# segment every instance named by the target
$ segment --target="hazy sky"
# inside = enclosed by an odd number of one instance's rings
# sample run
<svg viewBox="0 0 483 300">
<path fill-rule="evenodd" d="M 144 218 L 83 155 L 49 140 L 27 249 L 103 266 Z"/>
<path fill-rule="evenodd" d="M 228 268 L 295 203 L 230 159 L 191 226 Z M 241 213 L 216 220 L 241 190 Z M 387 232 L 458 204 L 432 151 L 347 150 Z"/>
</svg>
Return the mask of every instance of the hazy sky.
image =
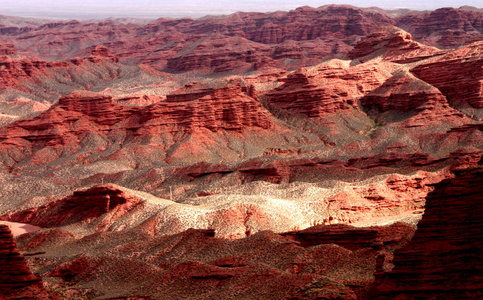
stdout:
<svg viewBox="0 0 483 300">
<path fill-rule="evenodd" d="M 288 10 L 305 5 L 316 7 L 328 4 L 349 4 L 361 7 L 377 6 L 385 9 L 408 8 L 419 10 L 430 10 L 442 7 L 459 7 L 463 5 L 475 6 L 479 8 L 483 8 L 483 0 L 434 0 L 418 1 L 396 0 L 350 0 L 340 1 L 334 0 L 330 1 L 320 0 L 264 0 L 260 1 L 250 0 L 243 1 L 229 0 L 101 0 L 48 0 L 44 1 L 36 0 L 0 0 L 0 14 L 6 15 L 66 18 L 96 18 L 119 17 L 140 17 L 155 18 L 168 16 L 177 17 L 189 16 L 198 17 L 210 14 L 227 14 L 239 11 L 258 11 L 263 12 L 281 10 Z"/>
</svg>

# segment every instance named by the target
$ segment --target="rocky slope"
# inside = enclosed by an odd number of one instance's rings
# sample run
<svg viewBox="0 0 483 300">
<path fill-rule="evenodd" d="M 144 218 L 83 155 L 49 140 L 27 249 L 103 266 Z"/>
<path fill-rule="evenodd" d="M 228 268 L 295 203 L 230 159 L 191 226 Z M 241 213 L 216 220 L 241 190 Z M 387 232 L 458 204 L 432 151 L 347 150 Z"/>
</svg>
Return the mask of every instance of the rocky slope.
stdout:
<svg viewBox="0 0 483 300">
<path fill-rule="evenodd" d="M 4 89 L 11 86 L 15 86 L 19 78 L 25 77 L 29 77 L 44 70 L 49 66 L 47 62 L 37 58 L 33 58 L 19 57 L 13 44 L 5 43 L 0 46 L 1 56 L 0 60 L 1 76 L 0 89 Z"/>
<path fill-rule="evenodd" d="M 41 278 L 32 274 L 24 258 L 19 252 L 8 226 L 0 224 L 0 265 L 1 269 L 0 274 L 0 297 L 3 299 L 39 299 L 43 300 L 52 299 L 44 289 Z"/>
<path fill-rule="evenodd" d="M 0 215 L 3 220 L 29 223 L 43 228 L 16 238 L 35 273 L 42 274 L 47 287 L 65 298 L 90 298 L 149 297 L 156 299 L 186 296 L 199 299 L 311 297 L 352 299 L 367 297 L 376 273 L 390 272 L 393 250 L 406 244 L 423 213 L 427 194 L 433 191 L 435 183 L 454 177 L 452 172 L 477 166 L 482 157 L 483 139 L 479 41 L 457 49 L 440 50 L 417 42 L 410 33 L 393 27 L 375 29 L 380 22 L 391 24 L 397 21 L 379 10 L 332 6 L 315 9 L 305 7 L 286 13 L 259 14 L 245 13 L 199 19 L 161 19 L 146 25 L 121 25 L 116 21 L 98 22 L 62 22 L 0 31 L 19 47 L 19 53 L 7 42 L 0 47 L 3 59 L 17 63 L 4 66 L 6 85 L 1 89 L 0 134 Z M 33 52 L 42 50 L 46 58 L 57 57 L 56 51 L 64 50 L 66 61 L 44 62 L 42 68 L 23 67 L 21 61 L 34 60 L 24 56 L 27 43 Z M 41 40 L 42 46 L 31 46 Z"/>
<path fill-rule="evenodd" d="M 258 44 L 240 37 L 228 37 L 216 34 L 189 44 L 184 47 L 181 52 L 167 61 L 167 69 L 177 72 L 183 72 L 197 70 L 204 73 L 222 73 L 233 72 L 242 73 L 250 71 L 272 67 L 277 63 L 270 57 L 272 51 L 270 47 L 262 44 Z"/>
<path fill-rule="evenodd" d="M 481 54 L 481 50 L 483 46 L 483 42 L 476 42 L 469 45 L 450 52 L 442 57 L 428 63 L 419 65 L 411 70 L 417 77 L 425 81 L 438 88 L 448 99 L 450 103 L 455 107 L 479 109 L 483 108 L 483 98 L 481 85 L 482 79 L 482 66 L 483 60 Z M 472 76 L 464 76 L 469 73 Z"/>
<path fill-rule="evenodd" d="M 319 226 L 311 229 L 311 233 L 319 238 L 309 245 L 297 242 L 298 238 L 306 236 L 306 232 L 288 232 L 285 237 L 269 231 L 260 232 L 240 240 L 228 240 L 217 237 L 217 232 L 213 230 L 189 230 L 173 235 L 149 235 L 147 231 L 98 232 L 82 238 L 74 238 L 59 230 L 47 229 L 19 238 L 19 243 L 32 254 L 31 261 L 46 273 L 45 280 L 57 288 L 59 296 L 68 297 L 81 294 L 85 297 L 150 297 L 156 299 L 185 297 L 183 298 L 218 299 L 235 296 L 245 298 L 266 297 L 337 297 L 341 299 L 356 299 L 356 295 L 363 294 L 373 279 L 373 271 L 378 253 L 383 249 L 387 253 L 392 253 L 393 249 L 410 238 L 414 230 L 411 226 L 399 223 L 386 227 L 375 227 L 364 229 L 346 227 L 342 235 L 339 226 Z M 362 232 L 371 232 L 357 247 L 349 246 L 351 240 Z M 71 230 L 78 231 L 80 227 L 71 227 Z M 54 259 L 60 255 L 64 256 L 62 260 Z"/>
<path fill-rule="evenodd" d="M 347 54 L 350 59 L 356 59 L 359 61 L 363 62 L 375 57 L 382 56 L 382 59 L 385 60 L 397 63 L 409 63 L 418 61 L 443 54 L 446 53 L 445 52 L 433 47 L 427 46 L 414 41 L 410 33 L 407 32 L 396 27 L 385 27 L 365 37 L 357 43 L 351 51 Z"/>
<path fill-rule="evenodd" d="M 319 118 L 329 114 L 333 114 L 345 110 L 349 110 L 350 106 L 356 106 L 355 99 L 365 94 L 365 92 L 373 89 L 380 85 L 388 76 L 388 72 L 385 72 L 376 65 L 368 65 L 349 68 L 344 61 L 333 61 L 310 69 L 301 69 L 289 75 L 283 80 L 284 84 L 266 94 L 270 104 L 278 108 L 289 111 L 295 114 L 301 114 L 311 118 Z"/>
<path fill-rule="evenodd" d="M 387 174 L 402 166 L 406 168 L 403 174 L 416 171 L 423 166 L 431 171 L 454 163 L 454 154 L 461 148 L 481 148 L 480 130 L 475 121 L 450 106 L 446 96 L 436 87 L 415 76 L 410 71 L 435 59 L 422 58 L 407 64 L 388 61 L 383 45 L 394 36 L 404 38 L 401 43 L 391 44 L 391 52 L 415 43 L 403 31 L 382 30 L 388 35 L 388 39 L 378 38 L 375 44 L 373 35 L 361 40 L 360 45 L 374 45 L 376 51 L 359 54 L 373 57 L 362 64 L 358 56 L 351 60 L 333 60 L 289 73 L 277 72 L 248 77 L 234 76 L 224 80 L 203 80 L 186 84 L 180 90 L 177 83 L 170 85 L 172 91 L 161 94 L 123 98 L 112 89 L 104 89 L 102 93 L 77 91 L 63 97 L 47 111 L 32 119 L 25 119 L 0 128 L 1 159 L 5 171 L 29 174 L 33 176 L 54 176 L 56 184 L 67 191 L 99 182 L 101 178 L 135 189 L 143 190 L 164 197 L 170 184 L 192 183 L 188 186 L 175 190 L 175 195 L 194 195 L 206 192 L 193 186 L 211 185 L 216 179 L 225 178 L 229 187 L 259 179 L 279 184 L 303 179 L 312 182 L 322 179 L 311 168 L 332 179 L 347 178 L 341 171 L 355 167 L 352 173 L 365 179 L 377 174 Z M 92 54 L 104 63 L 123 68 L 103 47 L 97 47 Z M 41 190 L 30 193 L 28 197 L 40 196 Z M 144 90 L 151 91 L 159 87 L 146 86 Z M 92 64 L 88 56 L 81 64 Z M 104 170 L 100 176 L 97 170 L 101 165 Z M 391 171 L 379 173 L 384 167 Z M 122 99 L 134 99 L 129 104 Z M 114 82 L 122 86 L 123 80 Z"/>
<path fill-rule="evenodd" d="M 162 139 L 154 142 L 158 145 L 160 153 L 165 152 L 187 134 L 201 137 L 219 132 L 239 132 L 262 129 L 268 130 L 275 127 L 268 112 L 253 98 L 243 92 L 239 86 L 228 86 L 221 88 L 201 90 L 185 93 L 181 92 L 168 96 L 167 100 L 148 106 L 123 106 L 113 101 L 111 97 L 89 92 L 73 92 L 59 100 L 59 102 L 47 111 L 32 119 L 22 120 L 0 129 L 4 167 L 12 169 L 14 163 L 26 159 L 29 165 L 33 166 L 55 160 L 61 157 L 78 160 L 84 155 L 79 152 L 82 148 L 82 143 L 95 143 L 83 150 L 102 152 L 112 145 L 115 140 L 134 139 L 139 141 L 153 139 L 158 135 Z"/>
<path fill-rule="evenodd" d="M 418 229 L 409 244 L 394 253 L 394 269 L 390 272 L 378 274 L 376 281 L 377 299 L 385 299 L 400 297 L 420 298 L 437 297 L 442 297 L 454 299 L 461 298 L 477 298 L 483 294 L 483 285 L 481 281 L 481 271 L 483 264 L 482 251 L 483 247 L 481 225 L 483 174 L 482 167 L 457 171 L 455 178 L 446 180 L 436 185 L 435 190 L 428 195 L 425 213 L 418 225 Z"/>
</svg>

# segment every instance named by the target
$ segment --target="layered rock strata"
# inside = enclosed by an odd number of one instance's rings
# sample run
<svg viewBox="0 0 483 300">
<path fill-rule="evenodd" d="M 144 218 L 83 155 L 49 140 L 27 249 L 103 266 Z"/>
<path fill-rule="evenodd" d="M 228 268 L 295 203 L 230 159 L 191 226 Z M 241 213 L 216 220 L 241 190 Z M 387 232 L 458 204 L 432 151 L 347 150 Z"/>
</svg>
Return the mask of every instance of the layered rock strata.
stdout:
<svg viewBox="0 0 483 300">
<path fill-rule="evenodd" d="M 355 100 L 381 85 L 390 75 L 382 70 L 376 65 L 362 65 L 351 68 L 342 61 L 337 60 L 333 60 L 310 69 L 303 68 L 290 74 L 285 78 L 279 79 L 284 83 L 280 86 L 265 94 L 271 107 L 293 114 L 299 114 L 313 119 L 320 118 L 340 112 L 348 111 L 357 105 Z"/>
<path fill-rule="evenodd" d="M 142 202 L 142 199 L 127 193 L 112 185 L 98 185 L 86 190 L 75 191 L 73 195 L 68 197 L 51 202 L 46 205 L 7 215 L 2 218 L 14 221 L 16 220 L 42 227 L 56 227 L 68 224 L 96 219 L 106 213 L 116 210 L 117 218 L 126 212 Z"/>
<path fill-rule="evenodd" d="M 48 294 L 44 289 L 41 277 L 33 275 L 25 261 L 24 257 L 20 254 L 18 250 L 12 234 L 8 226 L 0 224 L 0 298 L 5 300 L 14 299 L 35 299 L 44 300 L 51 299 Z"/>
<path fill-rule="evenodd" d="M 397 297 L 416 299 L 440 298 L 451 299 L 475 299 L 483 296 L 483 283 L 481 274 L 483 270 L 483 233 L 482 229 L 483 197 L 483 167 L 455 171 L 455 178 L 445 180 L 435 186 L 435 190 L 428 195 L 425 213 L 411 242 L 395 252 L 394 261 L 395 267 L 391 272 L 380 274 L 376 280 L 376 294 L 378 299 L 393 299 Z"/>
<path fill-rule="evenodd" d="M 411 34 L 405 31 L 395 27 L 387 27 L 368 35 L 359 41 L 347 55 L 351 59 L 356 59 L 361 62 L 367 61 L 376 57 L 380 57 L 384 60 L 402 64 L 415 62 L 439 55 L 443 54 L 445 52 L 436 48 L 424 45 L 414 41 Z"/>
<path fill-rule="evenodd" d="M 448 99 L 451 105 L 458 107 L 464 107 L 469 105 L 474 108 L 479 109 L 483 108 L 483 90 L 482 86 L 483 78 L 483 57 L 482 52 L 483 46 L 483 42 L 477 42 L 448 53 L 440 58 L 430 62 L 422 64 L 411 69 L 411 72 L 421 79 L 438 88 Z"/>
<path fill-rule="evenodd" d="M 190 134 L 198 130 L 207 130 L 214 133 L 219 131 L 240 132 L 251 129 L 270 129 L 275 127 L 269 112 L 263 108 L 260 102 L 243 92 L 240 86 L 227 86 L 225 87 L 169 96 L 167 101 L 158 102 L 149 106 L 124 106 L 113 101 L 112 97 L 85 91 L 75 91 L 60 99 L 58 103 L 45 112 L 32 119 L 21 120 L 0 129 L 0 148 L 4 150 L 1 155 L 7 165 L 13 162 L 11 159 L 14 152 L 24 157 L 45 147 L 66 149 L 71 152 L 78 148 L 81 141 L 89 135 L 105 136 L 110 135 L 126 135 L 132 137 L 151 137 L 157 134 L 164 134 L 165 138 L 175 134 Z M 57 155 L 44 158 L 48 161 Z M 171 138 L 169 143 L 173 143 Z"/>
</svg>

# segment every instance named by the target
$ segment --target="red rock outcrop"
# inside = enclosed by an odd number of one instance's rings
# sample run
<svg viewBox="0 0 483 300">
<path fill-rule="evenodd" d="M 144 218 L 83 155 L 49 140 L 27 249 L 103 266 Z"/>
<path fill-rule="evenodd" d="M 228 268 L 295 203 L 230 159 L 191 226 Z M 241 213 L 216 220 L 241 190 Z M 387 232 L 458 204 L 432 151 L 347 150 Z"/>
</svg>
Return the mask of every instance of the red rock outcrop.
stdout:
<svg viewBox="0 0 483 300">
<path fill-rule="evenodd" d="M 167 128 L 181 127 L 187 130 L 195 128 L 207 128 L 214 131 L 221 129 L 232 130 L 242 130 L 244 126 L 251 127 L 271 128 L 274 124 L 268 119 L 269 115 L 255 99 L 242 92 L 240 86 L 227 86 L 222 88 L 198 90 L 184 92 L 180 91 L 168 96 L 165 102 L 159 102 L 150 106 L 142 107 L 124 106 L 113 102 L 112 97 L 86 91 L 75 91 L 66 96 L 61 98 L 53 108 L 41 115 L 31 120 L 25 120 L 13 126 L 2 129 L 1 139 L 9 139 L 19 137 L 31 138 L 23 134 L 14 134 L 15 128 L 35 131 L 37 137 L 31 136 L 32 140 L 58 137 L 62 137 L 62 132 L 69 131 L 77 135 L 89 129 L 89 122 L 97 124 L 99 130 L 110 130 L 114 128 L 128 130 L 145 129 L 154 127 Z M 57 135 L 52 135 L 50 130 L 56 128 Z M 80 120 L 88 121 L 81 126 Z M 119 124 L 125 121 L 129 124 Z"/>
<path fill-rule="evenodd" d="M 84 58 L 75 58 L 68 61 L 52 61 L 48 62 L 38 58 L 20 55 L 18 55 L 12 44 L 7 44 L 0 43 L 0 52 L 5 53 L 0 56 L 0 90 L 7 89 L 14 89 L 20 92 L 22 96 L 17 97 L 24 98 L 23 92 L 34 95 L 33 102 L 39 103 L 46 102 L 53 102 L 52 98 L 64 95 L 76 88 L 81 89 L 94 85 L 99 82 L 115 79 L 122 76 L 122 66 L 117 64 L 118 58 L 109 53 L 108 49 L 104 46 L 98 46 L 92 50 L 91 54 Z"/>
<path fill-rule="evenodd" d="M 470 105 L 471 107 L 479 109 L 483 108 L 483 90 L 482 86 L 483 78 L 483 57 L 482 53 L 483 46 L 483 42 L 477 42 L 472 44 L 450 52 L 442 57 L 430 62 L 415 67 L 410 71 L 421 79 L 436 87 L 447 97 L 450 104 L 455 107 L 462 107 Z"/>
<path fill-rule="evenodd" d="M 174 127 L 181 127 L 188 131 L 197 128 L 206 128 L 212 131 L 227 130 L 243 131 L 244 128 L 255 127 L 266 129 L 273 128 L 274 125 L 270 118 L 269 112 L 264 109 L 260 103 L 253 98 L 243 92 L 240 86 L 235 86 L 230 85 L 220 88 L 195 89 L 190 91 L 186 91 L 181 90 L 167 96 L 166 102 L 159 102 L 147 108 L 142 114 L 140 120 L 142 125 L 137 134 L 142 134 L 149 130 L 157 131 L 169 128 L 168 131 L 174 132 Z"/>
<path fill-rule="evenodd" d="M 85 190 L 75 191 L 72 196 L 57 200 L 43 206 L 33 208 L 17 213 L 2 216 L 3 219 L 36 225 L 42 227 L 56 227 L 73 223 L 92 220 L 106 213 L 116 210 L 116 215 L 120 216 L 125 212 L 140 204 L 142 199 L 127 193 L 113 185 L 99 185 Z"/>
<path fill-rule="evenodd" d="M 325 64 L 322 64 L 309 70 L 303 68 L 290 74 L 282 80 L 284 84 L 265 94 L 268 98 L 270 105 L 277 108 L 292 114 L 300 114 L 312 118 L 319 118 L 342 111 L 349 111 L 351 107 L 356 105 L 355 99 L 362 96 L 382 84 L 388 77 L 387 73 L 381 71 L 377 65 L 362 65 L 351 68 L 344 66 L 342 62 L 336 60 Z"/>
<path fill-rule="evenodd" d="M 403 223 L 397 223 L 390 226 L 384 227 L 367 227 L 359 228 L 346 225 L 318 225 L 304 230 L 282 233 L 281 235 L 295 241 L 299 242 L 302 247 L 307 247 L 324 244 L 329 244 L 333 243 L 353 251 L 365 248 L 372 248 L 378 250 L 383 249 L 384 245 L 389 245 L 399 243 L 403 240 L 408 240 L 415 228 Z"/>
<path fill-rule="evenodd" d="M 236 13 L 231 15 L 207 17 L 195 20 L 187 18 L 181 19 L 160 19 L 145 25 L 124 23 L 111 20 L 99 22 L 54 22 L 34 27 L 14 27 L 4 28 L 0 32 L 9 39 L 15 39 L 16 44 L 23 53 L 31 53 L 47 60 L 65 60 L 87 55 L 92 46 L 102 44 L 107 46 L 122 60 L 126 60 L 149 64 L 160 69 L 179 71 L 201 70 L 205 72 L 222 72 L 256 70 L 274 66 L 277 60 L 282 65 L 293 69 L 292 62 L 285 64 L 284 60 L 288 58 L 296 60 L 310 58 L 319 62 L 327 56 L 333 56 L 350 48 L 356 39 L 384 25 L 391 25 L 395 21 L 379 12 L 371 12 L 349 6 L 325 6 L 319 8 L 303 7 L 287 12 L 263 13 Z M 285 44 L 275 52 L 272 46 L 286 41 L 294 41 L 295 45 L 288 50 Z M 305 66 L 315 61 L 309 60 L 298 65 Z M 236 47 L 228 46 L 235 43 Z"/>
<path fill-rule="evenodd" d="M 403 112 L 414 111 L 422 111 L 426 109 L 433 109 L 437 106 L 443 106 L 449 108 L 446 98 L 440 93 L 438 89 L 416 78 L 406 71 L 401 71 L 386 81 L 379 87 L 369 93 L 361 100 L 361 104 L 369 108 L 375 108 L 382 113 L 391 110 Z"/>
<path fill-rule="evenodd" d="M 6 87 L 15 86 L 17 82 L 20 78 L 27 78 L 46 69 L 48 65 L 46 61 L 36 58 L 29 58 L 17 55 L 15 48 L 12 44 L 6 43 L 0 43 L 0 89 L 5 89 Z"/>
<path fill-rule="evenodd" d="M 364 9 L 343 5 L 329 5 L 316 8 L 305 6 L 288 12 L 258 13 L 249 13 L 239 12 L 226 16 L 209 16 L 198 19 L 168 19 L 162 18 L 145 25 L 112 20 L 97 22 L 81 22 L 77 21 L 59 22 L 23 27 L 8 26 L 0 29 L 0 33 L 8 40 L 13 40 L 22 53 L 29 53 L 47 60 L 65 60 L 87 55 L 93 46 L 101 44 L 108 46 L 122 60 L 145 63 L 160 69 L 174 71 L 201 70 L 205 72 L 245 72 L 250 69 L 259 69 L 276 64 L 291 69 L 309 65 L 324 59 L 347 53 L 359 38 L 376 31 L 381 27 L 396 25 L 412 33 L 418 41 L 445 48 L 458 46 L 481 39 L 482 25 L 482 12 L 463 8 L 457 9 L 444 8 L 431 12 L 410 12 L 401 17 L 397 13 L 374 9 Z M 404 35 L 392 37 L 391 46 L 404 44 L 404 49 L 388 51 L 395 55 L 391 59 L 407 62 L 420 59 L 434 51 L 415 43 L 406 43 Z M 227 46 L 229 41 L 232 43 L 238 39 L 238 47 Z"/>
<path fill-rule="evenodd" d="M 270 115 L 257 100 L 243 93 L 240 86 L 225 86 L 227 87 L 196 91 L 168 96 L 166 101 L 156 103 L 150 106 L 138 107 L 120 105 L 113 101 L 111 97 L 85 91 L 76 91 L 60 99 L 58 103 L 46 112 L 32 119 L 19 121 L 0 129 L 0 148 L 19 153 L 27 148 L 31 151 L 36 151 L 46 146 L 52 149 L 65 149 L 67 154 L 78 149 L 77 144 L 89 133 L 99 135 L 107 134 L 108 132 L 136 136 L 152 136 L 156 134 L 192 133 L 198 129 L 207 129 L 213 132 L 224 130 L 241 132 L 249 128 L 269 129 L 274 127 Z M 55 155 L 41 158 L 48 160 L 56 159 Z M 4 156 L 8 165 L 8 158 Z"/>
<path fill-rule="evenodd" d="M 93 62 L 98 62 L 102 60 L 106 60 L 117 63 L 119 60 L 116 56 L 112 55 L 107 47 L 103 45 L 98 45 L 92 50 L 90 55 L 86 58 L 90 61 Z"/>
<path fill-rule="evenodd" d="M 281 12 L 269 14 L 263 14 L 237 13 L 238 22 L 226 25 L 228 30 L 235 33 L 235 29 L 242 31 L 248 39 L 267 44 L 279 43 L 285 40 L 292 40 L 296 41 L 320 38 L 337 38 L 341 39 L 352 36 L 364 35 L 377 28 L 383 25 L 389 25 L 393 23 L 391 19 L 380 13 L 366 12 L 358 8 L 350 6 L 327 5 L 317 8 L 313 8 L 308 6 L 300 7 L 285 13 Z M 264 25 L 255 26 L 256 23 Z"/>
<path fill-rule="evenodd" d="M 376 57 L 380 57 L 384 60 L 402 64 L 414 62 L 443 54 L 444 52 L 436 48 L 420 44 L 420 43 L 413 41 L 411 34 L 395 27 L 386 27 L 365 37 L 355 45 L 353 49 L 348 54 L 349 59 L 356 59 L 362 62 L 364 62 Z"/>
<path fill-rule="evenodd" d="M 481 274 L 483 267 L 483 237 L 481 227 L 483 226 L 481 217 L 483 209 L 483 168 L 478 167 L 469 169 L 455 171 L 455 178 L 443 181 L 435 186 L 435 190 L 428 195 L 426 203 L 426 210 L 415 234 L 409 244 L 396 251 L 394 255 L 394 269 L 390 272 L 378 275 L 376 283 L 375 299 L 392 299 L 396 297 L 413 298 L 424 298 L 475 299 L 483 296 L 483 286 Z"/>
<path fill-rule="evenodd" d="M 336 87 L 332 88 L 319 86 L 311 82 L 305 69 L 303 69 L 288 76 L 286 81 L 283 85 L 267 95 L 270 99 L 270 102 L 280 108 L 291 112 L 305 115 L 311 118 L 317 118 L 328 114 L 337 112 L 341 110 L 348 110 L 349 106 L 346 100 L 347 92 Z"/>
<path fill-rule="evenodd" d="M 431 124 L 433 130 L 439 128 L 443 128 L 443 130 L 449 126 L 458 126 L 470 122 L 468 118 L 463 114 L 450 106 L 445 96 L 435 87 L 415 77 L 406 71 L 401 71 L 389 79 L 382 85 L 366 95 L 360 102 L 379 123 L 392 122 L 391 118 L 399 121 L 398 130 L 416 128 L 424 128 Z M 396 115 L 399 113 L 407 113 L 407 118 L 401 121 L 401 116 Z M 387 111 L 387 117 L 383 114 Z M 395 114 L 391 116 L 391 111 Z"/>
<path fill-rule="evenodd" d="M 269 58 L 271 51 L 271 47 L 248 40 L 241 37 L 227 37 L 218 35 L 214 35 L 191 44 L 188 44 L 178 55 L 168 60 L 167 65 L 168 69 L 178 72 L 182 72 L 194 70 L 200 70 L 201 72 L 216 73 L 224 73 L 232 71 L 243 73 L 252 70 L 256 70 L 275 66 L 275 62 Z"/>
<path fill-rule="evenodd" d="M 89 54 L 91 47 L 114 40 L 125 40 L 140 27 L 136 24 L 129 24 L 108 20 L 97 22 L 82 22 L 75 20 L 70 21 L 63 21 L 51 22 L 37 26 L 21 27 L 10 27 L 1 33 L 10 40 L 16 39 L 16 46 L 22 48 L 22 53 L 34 53 L 38 56 L 50 60 L 67 60 L 76 57 L 83 57 Z M 24 38 L 23 42 L 17 39 L 20 35 Z"/>
<path fill-rule="evenodd" d="M 5 56 L 17 55 L 17 52 L 13 44 L 11 43 L 0 43 L 0 55 L 2 56 L 6 55 Z"/>
<path fill-rule="evenodd" d="M 476 9 L 472 9 L 469 7 L 464 7 L 456 8 L 447 7 L 441 8 L 434 11 L 416 12 L 410 13 L 398 19 L 395 25 L 412 33 L 416 40 L 441 48 L 452 48 L 473 42 L 478 39 L 481 39 L 483 30 L 483 11 Z"/>
<path fill-rule="evenodd" d="M 43 300 L 52 299 L 44 289 L 41 278 L 32 274 L 24 258 L 19 252 L 10 230 L 8 226 L 0 224 L 0 298 L 5 300 L 22 299 L 36 299 Z"/>
</svg>

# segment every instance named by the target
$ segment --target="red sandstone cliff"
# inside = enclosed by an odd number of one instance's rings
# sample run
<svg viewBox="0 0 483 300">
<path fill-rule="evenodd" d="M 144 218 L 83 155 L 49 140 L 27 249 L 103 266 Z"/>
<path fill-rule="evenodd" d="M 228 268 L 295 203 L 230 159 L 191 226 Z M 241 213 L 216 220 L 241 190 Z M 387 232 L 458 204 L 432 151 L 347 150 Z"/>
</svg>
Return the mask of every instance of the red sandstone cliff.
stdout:
<svg viewBox="0 0 483 300">
<path fill-rule="evenodd" d="M 48 68 L 48 63 L 45 61 L 38 58 L 31 58 L 20 56 L 17 53 L 13 45 L 8 43 L 6 44 L 0 44 L 0 90 L 10 86 L 15 86 L 18 80 L 22 78 L 26 78 L 43 71 Z"/>
<path fill-rule="evenodd" d="M 355 99 L 364 95 L 368 92 L 379 86 L 389 76 L 377 65 L 361 65 L 350 68 L 341 61 L 334 60 L 324 64 L 308 69 L 303 68 L 290 74 L 283 80 L 284 84 L 265 94 L 271 106 L 284 110 L 291 114 L 299 114 L 304 115 L 310 118 L 320 118 L 325 116 L 343 111 L 349 111 L 351 107 L 355 107 L 356 103 Z"/>
<path fill-rule="evenodd" d="M 417 13 L 411 13 L 401 17 L 397 21 L 395 25 L 412 33 L 416 39 L 425 43 L 442 48 L 452 48 L 473 42 L 482 38 L 483 26 L 483 12 L 477 9 L 465 6 L 458 8 L 450 8 L 452 7 L 441 8 L 434 11 L 429 11 Z"/>
<path fill-rule="evenodd" d="M 483 286 L 481 274 L 483 269 L 483 241 L 482 228 L 483 194 L 483 171 L 481 167 L 455 171 L 455 178 L 443 181 L 435 186 L 435 190 L 428 195 L 425 212 L 416 232 L 409 244 L 394 253 L 394 269 L 390 272 L 377 274 L 376 282 L 376 294 L 378 299 L 391 299 L 398 297 L 421 299 L 435 298 L 458 299 L 475 299 L 483 296 Z"/>
<path fill-rule="evenodd" d="M 382 27 L 395 25 L 413 34 L 417 41 L 441 48 L 449 48 L 464 45 L 481 39 L 483 12 L 465 7 L 457 9 L 451 8 L 444 8 L 433 11 L 400 13 L 371 8 L 365 9 L 343 5 L 328 5 L 317 8 L 305 6 L 287 12 L 259 13 L 249 13 L 239 12 L 226 16 L 210 16 L 198 19 L 168 19 L 162 18 L 145 25 L 108 20 L 99 22 L 81 22 L 77 21 L 55 22 L 37 25 L 33 22 L 25 26 L 10 23 L 0 28 L 0 34 L 4 40 L 13 40 L 22 53 L 37 56 L 47 60 L 65 60 L 87 55 L 92 47 L 99 44 L 107 45 L 122 60 L 148 64 L 165 70 L 169 61 L 169 70 L 179 66 L 179 71 L 190 70 L 213 70 L 217 72 L 236 71 L 235 66 L 245 72 L 248 66 L 256 62 L 256 69 L 273 64 L 275 59 L 280 66 L 289 68 L 306 66 L 324 59 L 347 53 L 361 37 L 373 33 Z M 410 61 L 403 54 L 409 50 L 420 53 L 420 57 L 428 55 L 426 48 L 414 43 L 398 54 L 403 61 Z M 240 39 L 245 40 L 237 50 L 226 46 L 226 41 Z M 394 37 L 393 42 L 399 43 L 402 39 Z M 199 48 L 198 44 L 204 44 L 204 49 Z M 209 53 L 217 53 L 216 57 Z M 217 47 L 221 42 L 223 47 Z"/>
<path fill-rule="evenodd" d="M 19 252 L 16 245 L 11 232 L 8 226 L 0 224 L 0 298 L 5 300 L 22 299 L 36 299 L 43 300 L 52 299 L 44 289 L 41 278 L 32 274 L 23 257 Z"/>
<path fill-rule="evenodd" d="M 148 106 L 123 106 L 113 101 L 111 97 L 85 91 L 73 92 L 59 100 L 57 104 L 47 111 L 32 119 L 22 120 L 0 129 L 0 147 L 4 150 L 4 165 L 10 165 L 13 161 L 7 157 L 7 153 L 16 153 L 30 160 L 33 165 L 45 163 L 45 160 L 55 160 L 61 156 L 70 156 L 80 149 L 79 142 L 94 135 L 100 136 L 103 140 L 108 136 L 122 136 L 126 135 L 143 139 L 153 137 L 159 134 L 164 136 L 166 143 L 174 144 L 173 135 L 178 134 L 196 134 L 197 130 L 241 132 L 251 129 L 270 129 L 275 127 L 270 115 L 257 100 L 244 93 L 239 86 L 227 86 L 222 88 L 208 89 L 203 91 L 181 92 L 169 96 L 166 101 L 161 102 Z M 63 148 L 61 153 L 47 155 L 45 147 L 55 151 Z M 29 151 L 33 151 L 34 156 L 30 156 Z"/>
<path fill-rule="evenodd" d="M 396 27 L 386 27 L 366 36 L 360 40 L 348 54 L 348 58 L 364 62 L 376 57 L 381 57 L 385 60 L 397 63 L 410 63 L 443 54 L 445 52 L 436 48 L 424 45 L 414 41 L 410 33 L 404 31 Z"/>
<path fill-rule="evenodd" d="M 99 185 L 86 190 L 77 191 L 71 196 L 51 202 L 44 206 L 37 207 L 11 215 L 3 217 L 13 221 L 20 221 L 24 223 L 34 224 L 41 227 L 58 227 L 63 225 L 92 220 L 97 218 L 104 214 L 115 210 L 114 214 L 118 217 L 122 216 L 125 212 L 132 209 L 136 206 L 141 204 L 142 200 L 141 198 L 130 195 L 123 191 L 112 185 Z"/>
<path fill-rule="evenodd" d="M 482 88 L 483 76 L 483 57 L 482 52 L 483 46 L 483 42 L 475 42 L 473 44 L 454 50 L 439 58 L 433 61 L 414 67 L 411 71 L 419 78 L 438 88 L 448 99 L 449 103 L 454 107 L 465 108 L 469 106 L 473 108 L 479 109 L 483 108 L 483 92 Z"/>
</svg>

